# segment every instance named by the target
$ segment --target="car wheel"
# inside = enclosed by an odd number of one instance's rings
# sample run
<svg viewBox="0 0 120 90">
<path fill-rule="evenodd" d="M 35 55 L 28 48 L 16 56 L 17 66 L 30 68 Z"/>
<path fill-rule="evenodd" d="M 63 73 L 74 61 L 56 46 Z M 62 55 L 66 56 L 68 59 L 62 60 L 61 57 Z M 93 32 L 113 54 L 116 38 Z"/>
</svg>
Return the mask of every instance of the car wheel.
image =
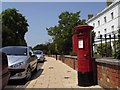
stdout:
<svg viewBox="0 0 120 90">
<path fill-rule="evenodd" d="M 31 79 L 32 73 L 31 69 L 32 68 L 28 67 L 26 73 L 26 78 L 24 78 L 28 81 Z"/>
<path fill-rule="evenodd" d="M 44 59 L 42 59 L 42 64 L 44 61 Z"/>
</svg>

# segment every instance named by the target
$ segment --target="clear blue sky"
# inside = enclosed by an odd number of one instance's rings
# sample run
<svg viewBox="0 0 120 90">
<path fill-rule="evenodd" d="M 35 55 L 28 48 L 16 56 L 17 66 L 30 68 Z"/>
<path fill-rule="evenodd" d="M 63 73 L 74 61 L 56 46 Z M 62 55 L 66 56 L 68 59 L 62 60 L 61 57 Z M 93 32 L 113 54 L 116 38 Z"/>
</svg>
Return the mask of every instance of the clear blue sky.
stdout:
<svg viewBox="0 0 120 90">
<path fill-rule="evenodd" d="M 90 14 L 96 14 L 106 7 L 106 6 L 105 2 L 15 2 L 3 2 L 2 5 L 2 10 L 4 10 L 8 8 L 15 8 L 19 10 L 19 12 L 23 14 L 26 18 L 28 22 L 29 26 L 28 31 L 25 36 L 25 38 L 27 42 L 28 46 L 32 46 L 32 47 L 38 44 L 41 44 L 46 42 L 51 38 L 48 34 L 46 30 L 46 28 L 48 28 L 52 26 L 54 26 L 58 24 L 58 17 L 61 13 L 66 11 L 73 12 L 81 11 L 80 16 L 81 19 L 87 19 L 87 15 Z"/>
</svg>

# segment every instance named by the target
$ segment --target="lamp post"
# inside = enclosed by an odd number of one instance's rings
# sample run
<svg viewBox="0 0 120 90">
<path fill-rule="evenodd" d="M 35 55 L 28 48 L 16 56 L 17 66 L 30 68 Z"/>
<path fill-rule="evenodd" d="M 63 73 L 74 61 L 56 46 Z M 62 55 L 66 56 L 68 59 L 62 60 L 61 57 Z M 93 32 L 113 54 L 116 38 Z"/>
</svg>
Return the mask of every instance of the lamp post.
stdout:
<svg viewBox="0 0 120 90">
<path fill-rule="evenodd" d="M 102 45 L 102 35 L 100 34 L 101 46 L 101 54 L 103 58 L 103 54 Z"/>
<path fill-rule="evenodd" d="M 110 51 L 112 51 L 111 44 L 111 34 L 109 34 L 110 44 Z M 112 54 L 112 53 L 110 53 L 109 55 L 111 58 Z"/>
<path fill-rule="evenodd" d="M 114 52 L 115 54 L 114 54 L 116 58 L 116 44 L 115 38 L 116 38 L 114 30 L 113 32 L 112 30 L 114 42 Z"/>
<path fill-rule="evenodd" d="M 58 49 L 57 48 L 57 44 L 55 44 L 55 49 L 56 53 L 55 51 L 56 55 L 56 61 L 57 59 Z"/>
</svg>

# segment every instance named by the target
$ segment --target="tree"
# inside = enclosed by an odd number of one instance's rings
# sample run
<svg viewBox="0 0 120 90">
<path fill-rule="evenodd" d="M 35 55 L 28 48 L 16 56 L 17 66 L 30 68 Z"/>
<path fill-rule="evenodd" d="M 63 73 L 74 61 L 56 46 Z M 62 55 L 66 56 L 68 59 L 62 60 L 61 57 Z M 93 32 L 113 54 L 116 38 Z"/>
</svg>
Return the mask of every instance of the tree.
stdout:
<svg viewBox="0 0 120 90">
<path fill-rule="evenodd" d="M 53 42 L 54 46 L 57 46 L 57 50 L 59 54 L 70 54 L 70 53 L 72 50 L 72 37 L 74 33 L 74 32 L 73 28 L 78 25 L 82 24 L 86 24 L 85 21 L 86 20 L 80 20 L 80 15 L 79 17 L 80 12 L 73 13 L 69 12 L 65 11 L 67 12 L 63 12 L 59 15 L 59 19 L 58 24 L 57 26 L 52 26 L 54 27 L 47 28 L 48 34 L 51 36 L 53 36 Z"/>
<path fill-rule="evenodd" d="M 2 17 L 0 13 L 0 48 L 2 48 Z"/>
<path fill-rule="evenodd" d="M 6 46 L 10 45 L 8 46 L 15 45 L 24 45 L 26 46 L 27 44 L 24 38 L 25 36 L 25 34 L 28 30 L 28 24 L 26 19 L 25 16 L 24 16 L 20 13 L 14 8 L 10 9 L 6 9 L 5 11 L 3 11 L 1 15 L 2 15 L 2 46 Z"/>
<path fill-rule="evenodd" d="M 48 46 L 45 44 L 40 44 L 36 45 L 33 49 L 34 50 L 42 50 L 46 55 L 48 52 Z"/>
</svg>

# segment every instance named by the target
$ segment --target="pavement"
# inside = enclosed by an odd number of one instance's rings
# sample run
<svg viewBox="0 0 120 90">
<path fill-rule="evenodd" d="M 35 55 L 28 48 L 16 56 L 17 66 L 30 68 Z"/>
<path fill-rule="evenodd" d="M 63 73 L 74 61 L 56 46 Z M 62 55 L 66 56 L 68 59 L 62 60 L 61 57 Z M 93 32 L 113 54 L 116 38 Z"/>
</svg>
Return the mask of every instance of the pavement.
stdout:
<svg viewBox="0 0 120 90">
<path fill-rule="evenodd" d="M 82 87 L 78 86 L 77 81 L 77 71 L 73 69 L 65 64 L 58 60 L 53 59 L 55 58 L 50 57 L 46 57 L 46 60 L 43 65 L 42 65 L 40 70 L 38 74 L 36 74 L 34 78 L 29 82 L 25 88 L 74 88 L 72 89 L 77 88 L 92 89 L 92 88 L 101 90 L 102 88 L 98 85 L 86 87 Z"/>
</svg>

